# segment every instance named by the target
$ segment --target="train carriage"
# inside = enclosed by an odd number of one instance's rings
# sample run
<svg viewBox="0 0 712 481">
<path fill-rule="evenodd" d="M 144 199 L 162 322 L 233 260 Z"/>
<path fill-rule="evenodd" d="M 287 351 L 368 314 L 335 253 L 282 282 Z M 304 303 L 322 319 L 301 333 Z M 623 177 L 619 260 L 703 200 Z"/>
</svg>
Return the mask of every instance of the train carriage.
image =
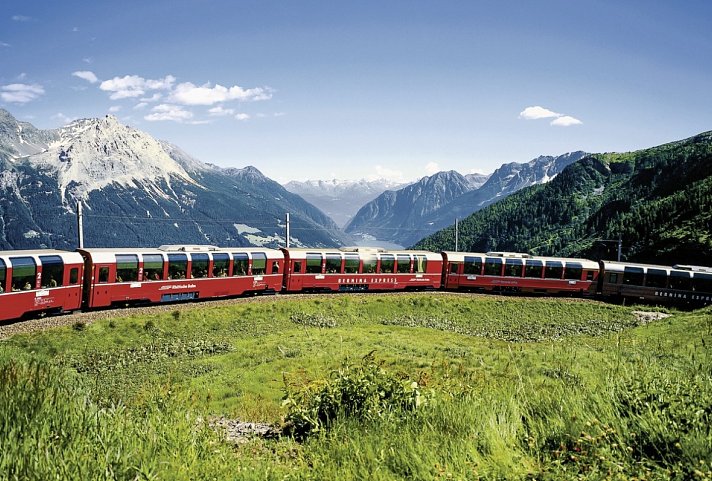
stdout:
<svg viewBox="0 0 712 481">
<path fill-rule="evenodd" d="M 0 252 L 0 321 L 42 314 L 70 312 L 81 308 L 81 283 L 83 267 L 83 259 L 78 253 L 57 250 L 42 249 L 38 250 L 6 251 Z"/>
<path fill-rule="evenodd" d="M 606 261 L 601 261 L 602 277 L 600 292 L 603 296 L 611 298 L 641 300 L 658 303 L 700 306 L 712 304 L 712 268 L 684 265 L 667 266 L 633 263 Z"/>
<path fill-rule="evenodd" d="M 519 253 L 497 252 L 479 253 L 443 252 L 444 265 L 443 282 L 445 288 L 489 292 L 518 292 L 529 293 L 595 295 L 599 271 L 599 264 L 590 260 L 571 258 L 537 257 Z"/>
<path fill-rule="evenodd" d="M 321 250 L 317 249 L 283 248 L 287 269 L 284 288 L 288 292 L 310 291 L 315 292 L 344 292 L 437 289 L 441 286 L 442 258 L 439 254 L 424 251 L 390 251 L 374 248 L 348 248 Z"/>
<path fill-rule="evenodd" d="M 170 302 L 263 293 L 275 293 L 281 289 L 285 258 L 279 250 L 260 248 L 220 248 L 212 246 L 189 246 L 167 245 L 154 249 L 132 248 L 114 249 L 96 248 L 79 250 L 86 263 L 84 302 L 85 308 L 98 308 L 129 304 Z"/>
</svg>

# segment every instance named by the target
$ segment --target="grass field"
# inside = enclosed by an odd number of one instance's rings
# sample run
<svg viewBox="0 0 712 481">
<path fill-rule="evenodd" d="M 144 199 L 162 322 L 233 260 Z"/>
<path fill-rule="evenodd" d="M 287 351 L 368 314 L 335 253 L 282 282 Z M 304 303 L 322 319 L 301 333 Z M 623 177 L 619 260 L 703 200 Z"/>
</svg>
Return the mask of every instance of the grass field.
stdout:
<svg viewBox="0 0 712 481">
<path fill-rule="evenodd" d="M 712 309 L 675 313 L 667 319 L 643 323 L 632 308 L 580 300 L 437 294 L 416 295 L 362 295 L 303 298 L 280 297 L 261 302 L 219 306 L 208 303 L 181 306 L 170 312 L 129 316 L 14 337 L 0 342 L 0 479 L 607 479 L 712 479 Z M 216 417 L 268 423 L 284 430 L 282 436 L 232 443 L 207 425 Z"/>
</svg>

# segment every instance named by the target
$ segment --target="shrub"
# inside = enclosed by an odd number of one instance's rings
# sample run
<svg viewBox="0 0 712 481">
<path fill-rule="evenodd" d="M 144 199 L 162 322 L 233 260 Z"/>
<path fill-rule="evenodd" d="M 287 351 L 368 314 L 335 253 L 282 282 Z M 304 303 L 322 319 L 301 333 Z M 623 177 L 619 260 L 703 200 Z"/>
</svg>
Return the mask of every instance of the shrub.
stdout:
<svg viewBox="0 0 712 481">
<path fill-rule="evenodd" d="M 371 355 L 367 355 L 359 365 L 352 365 L 345 361 L 339 369 L 332 372 L 329 380 L 311 383 L 299 390 L 293 391 L 286 382 L 284 404 L 288 410 L 285 420 L 284 433 L 300 440 L 329 428 L 338 418 L 353 418 L 365 421 L 373 421 L 408 416 L 424 403 L 424 397 L 417 382 L 402 379 L 388 372 Z"/>
</svg>

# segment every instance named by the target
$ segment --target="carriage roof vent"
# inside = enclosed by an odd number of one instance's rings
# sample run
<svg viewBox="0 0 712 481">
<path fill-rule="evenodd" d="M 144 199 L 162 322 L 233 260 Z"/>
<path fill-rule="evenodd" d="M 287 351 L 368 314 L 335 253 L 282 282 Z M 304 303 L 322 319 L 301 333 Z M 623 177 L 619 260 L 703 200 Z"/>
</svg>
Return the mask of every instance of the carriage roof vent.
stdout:
<svg viewBox="0 0 712 481">
<path fill-rule="evenodd" d="M 488 256 L 495 257 L 518 258 L 528 258 L 532 257 L 530 255 L 526 253 L 504 252 L 487 252 L 486 255 Z"/>
<path fill-rule="evenodd" d="M 163 245 L 159 247 L 159 250 L 166 251 L 171 251 L 194 252 L 206 252 L 219 250 L 218 246 L 206 245 Z"/>
<path fill-rule="evenodd" d="M 681 265 L 677 264 L 672 267 L 676 269 L 696 272 L 711 273 L 712 273 L 712 268 L 708 267 L 701 266 L 687 265 Z"/>
<path fill-rule="evenodd" d="M 382 252 L 386 252 L 386 249 L 378 247 L 371 247 L 351 246 L 343 247 L 339 248 L 343 252 L 358 252 L 369 253 Z"/>
</svg>

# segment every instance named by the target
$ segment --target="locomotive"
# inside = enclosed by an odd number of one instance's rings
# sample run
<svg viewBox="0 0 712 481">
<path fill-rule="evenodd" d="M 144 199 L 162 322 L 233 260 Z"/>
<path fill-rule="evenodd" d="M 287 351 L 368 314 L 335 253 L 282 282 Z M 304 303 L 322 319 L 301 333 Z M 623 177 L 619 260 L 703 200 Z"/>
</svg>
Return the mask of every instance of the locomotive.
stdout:
<svg viewBox="0 0 712 481">
<path fill-rule="evenodd" d="M 223 248 L 206 245 L 166 245 L 156 248 L 81 248 L 74 251 L 48 250 L 0 251 L 0 322 L 34 316 L 132 305 L 153 304 L 263 294 L 306 292 L 342 292 L 444 290 L 542 295 L 565 295 L 612 300 L 624 299 L 696 307 L 712 304 L 712 268 L 686 265 L 667 266 L 570 258 L 531 256 L 527 254 L 504 252 L 471 253 L 467 252 L 439 252 L 355 247 L 335 249 L 287 248 Z"/>
</svg>

